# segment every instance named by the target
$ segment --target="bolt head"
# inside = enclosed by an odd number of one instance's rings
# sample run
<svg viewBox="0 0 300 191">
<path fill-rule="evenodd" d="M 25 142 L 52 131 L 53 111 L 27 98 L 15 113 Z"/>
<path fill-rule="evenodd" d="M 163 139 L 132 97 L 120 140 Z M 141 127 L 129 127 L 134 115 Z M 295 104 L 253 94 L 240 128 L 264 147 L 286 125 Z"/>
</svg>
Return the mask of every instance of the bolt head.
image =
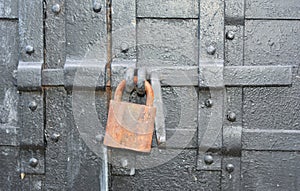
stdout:
<svg viewBox="0 0 300 191">
<path fill-rule="evenodd" d="M 29 161 L 29 165 L 34 168 L 38 165 L 38 160 L 35 158 L 31 158 Z"/>
<path fill-rule="evenodd" d="M 31 101 L 28 105 L 28 107 L 29 107 L 31 111 L 35 111 L 37 108 L 37 103 L 35 101 Z"/>
<path fill-rule="evenodd" d="M 93 10 L 95 13 L 99 13 L 101 11 L 102 7 L 100 3 L 95 2 L 93 6 Z"/>
<path fill-rule="evenodd" d="M 28 44 L 25 48 L 25 50 L 27 54 L 31 54 L 34 53 L 34 49 L 33 46 L 29 45 Z"/>
<path fill-rule="evenodd" d="M 207 47 L 207 53 L 210 55 L 214 55 L 216 52 L 216 48 L 213 46 L 211 45 Z"/>
<path fill-rule="evenodd" d="M 56 14 L 58 14 L 61 10 L 60 5 L 58 4 L 54 4 L 52 7 L 52 12 Z"/>
<path fill-rule="evenodd" d="M 226 38 L 229 40 L 233 40 L 235 37 L 235 33 L 232 31 L 228 31 L 226 34 Z"/>
<path fill-rule="evenodd" d="M 52 141 L 57 142 L 58 142 L 59 138 L 60 138 L 60 134 L 58 133 L 53 133 L 50 138 Z"/>
<path fill-rule="evenodd" d="M 213 105 L 213 103 L 211 99 L 207 99 L 205 102 L 205 106 L 208 107 L 212 107 Z"/>
<path fill-rule="evenodd" d="M 126 42 L 122 42 L 120 48 L 123 53 L 124 53 L 128 52 L 129 48 L 128 44 Z"/>
<path fill-rule="evenodd" d="M 236 121 L 236 114 L 233 112 L 229 112 L 227 116 L 227 119 L 232 122 Z"/>
<path fill-rule="evenodd" d="M 98 134 L 100 135 L 96 135 L 96 137 L 95 137 L 98 142 L 103 142 L 104 137 L 103 136 L 102 134 Z"/>
<path fill-rule="evenodd" d="M 234 165 L 232 164 L 227 164 L 226 167 L 226 171 L 230 173 L 234 171 Z"/>
<path fill-rule="evenodd" d="M 124 158 L 122 159 L 121 160 L 121 164 L 123 168 L 126 168 L 128 165 L 128 160 Z"/>
<path fill-rule="evenodd" d="M 204 157 L 204 161 L 207 165 L 211 165 L 214 161 L 212 156 L 210 155 L 205 155 Z"/>
</svg>

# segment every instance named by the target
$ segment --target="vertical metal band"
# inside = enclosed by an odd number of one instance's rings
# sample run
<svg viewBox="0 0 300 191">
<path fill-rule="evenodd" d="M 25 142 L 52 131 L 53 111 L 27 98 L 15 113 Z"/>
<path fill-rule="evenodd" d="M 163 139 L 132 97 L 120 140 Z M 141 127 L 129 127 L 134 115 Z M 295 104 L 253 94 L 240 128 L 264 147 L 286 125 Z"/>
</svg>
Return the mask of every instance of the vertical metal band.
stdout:
<svg viewBox="0 0 300 191">
<path fill-rule="evenodd" d="M 20 47 L 20 58 L 18 70 L 18 88 L 20 91 L 20 105 L 19 110 L 21 135 L 20 133 L 21 161 L 21 173 L 30 174 L 45 174 L 44 143 L 44 109 L 43 92 L 41 88 L 41 71 L 44 58 L 43 33 L 43 2 L 38 0 L 29 1 L 23 0 L 19 0 L 19 25 Z"/>
<path fill-rule="evenodd" d="M 224 56 L 224 0 L 215 1 L 211 0 L 204 1 L 200 0 L 200 37 L 199 46 L 200 44 L 199 55 L 199 102 L 198 127 L 198 152 L 197 169 L 202 170 L 221 170 L 221 165 L 220 154 L 222 146 L 222 136 L 223 114 L 223 108 L 225 92 L 225 88 L 223 80 Z"/>
</svg>

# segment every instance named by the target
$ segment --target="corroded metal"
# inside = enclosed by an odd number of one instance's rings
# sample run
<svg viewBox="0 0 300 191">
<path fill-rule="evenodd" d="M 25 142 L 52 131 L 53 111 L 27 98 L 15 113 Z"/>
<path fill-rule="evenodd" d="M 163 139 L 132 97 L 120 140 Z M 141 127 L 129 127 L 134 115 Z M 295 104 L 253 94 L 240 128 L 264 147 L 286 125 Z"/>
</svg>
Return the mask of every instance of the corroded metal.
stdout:
<svg viewBox="0 0 300 191">
<path fill-rule="evenodd" d="M 124 79 L 117 88 L 115 93 L 114 100 L 111 100 L 109 110 L 106 132 L 104 140 L 104 145 L 116 148 L 120 148 L 143 152 L 150 152 L 151 149 L 152 137 L 154 129 L 154 121 L 157 108 L 153 107 L 154 95 L 151 85 L 145 80 L 145 87 L 147 98 L 146 105 L 134 104 L 133 103 L 121 102 L 122 93 L 126 85 L 126 81 Z"/>
</svg>

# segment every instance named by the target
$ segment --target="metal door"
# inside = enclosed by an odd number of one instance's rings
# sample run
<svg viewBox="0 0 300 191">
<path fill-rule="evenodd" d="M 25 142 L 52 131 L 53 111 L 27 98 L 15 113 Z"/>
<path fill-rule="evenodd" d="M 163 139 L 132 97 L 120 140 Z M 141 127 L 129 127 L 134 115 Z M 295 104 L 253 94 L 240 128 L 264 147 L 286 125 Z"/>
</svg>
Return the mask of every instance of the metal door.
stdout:
<svg viewBox="0 0 300 191">
<path fill-rule="evenodd" d="M 299 118 L 299 77 L 300 43 L 299 3 L 295 0 L 264 0 L 259 2 L 255 0 L 117 0 L 76 0 L 72 1 L 56 0 L 21 0 L 15 1 L 0 0 L 0 28 L 1 32 L 0 89 L 0 165 L 2 173 L 0 180 L 0 190 L 231 190 L 299 190 Z M 144 154 L 108 148 L 102 145 L 106 122 L 108 103 L 117 84 L 124 78 L 133 78 L 133 68 L 138 68 L 138 78 L 150 80 L 155 91 L 157 112 L 156 125 L 151 154 Z M 138 102 L 143 102 L 143 97 L 132 93 L 124 96 Z"/>
</svg>

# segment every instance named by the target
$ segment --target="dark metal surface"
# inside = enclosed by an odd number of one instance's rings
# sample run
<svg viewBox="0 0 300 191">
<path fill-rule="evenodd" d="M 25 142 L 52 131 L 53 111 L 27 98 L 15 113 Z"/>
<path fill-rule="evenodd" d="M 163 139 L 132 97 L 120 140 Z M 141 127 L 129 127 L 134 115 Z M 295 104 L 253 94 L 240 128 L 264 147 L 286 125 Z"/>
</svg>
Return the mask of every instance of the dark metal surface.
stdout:
<svg viewBox="0 0 300 191">
<path fill-rule="evenodd" d="M 109 0 L 71 1 L 59 0 L 27 1 L 0 0 L 0 140 L 0 190 L 176 190 L 292 190 L 299 190 L 300 115 L 299 92 L 299 44 L 300 18 L 298 0 L 206 0 L 166 0 L 127 0 L 113 1 Z M 124 78 L 127 68 L 145 68 L 146 79 L 152 82 L 159 107 L 155 137 L 163 137 L 164 147 L 159 147 L 153 140 L 151 153 L 144 154 L 106 149 L 102 144 L 107 118 L 107 105 L 116 86 Z M 132 100 L 139 102 L 145 98 L 135 93 Z"/>
</svg>

